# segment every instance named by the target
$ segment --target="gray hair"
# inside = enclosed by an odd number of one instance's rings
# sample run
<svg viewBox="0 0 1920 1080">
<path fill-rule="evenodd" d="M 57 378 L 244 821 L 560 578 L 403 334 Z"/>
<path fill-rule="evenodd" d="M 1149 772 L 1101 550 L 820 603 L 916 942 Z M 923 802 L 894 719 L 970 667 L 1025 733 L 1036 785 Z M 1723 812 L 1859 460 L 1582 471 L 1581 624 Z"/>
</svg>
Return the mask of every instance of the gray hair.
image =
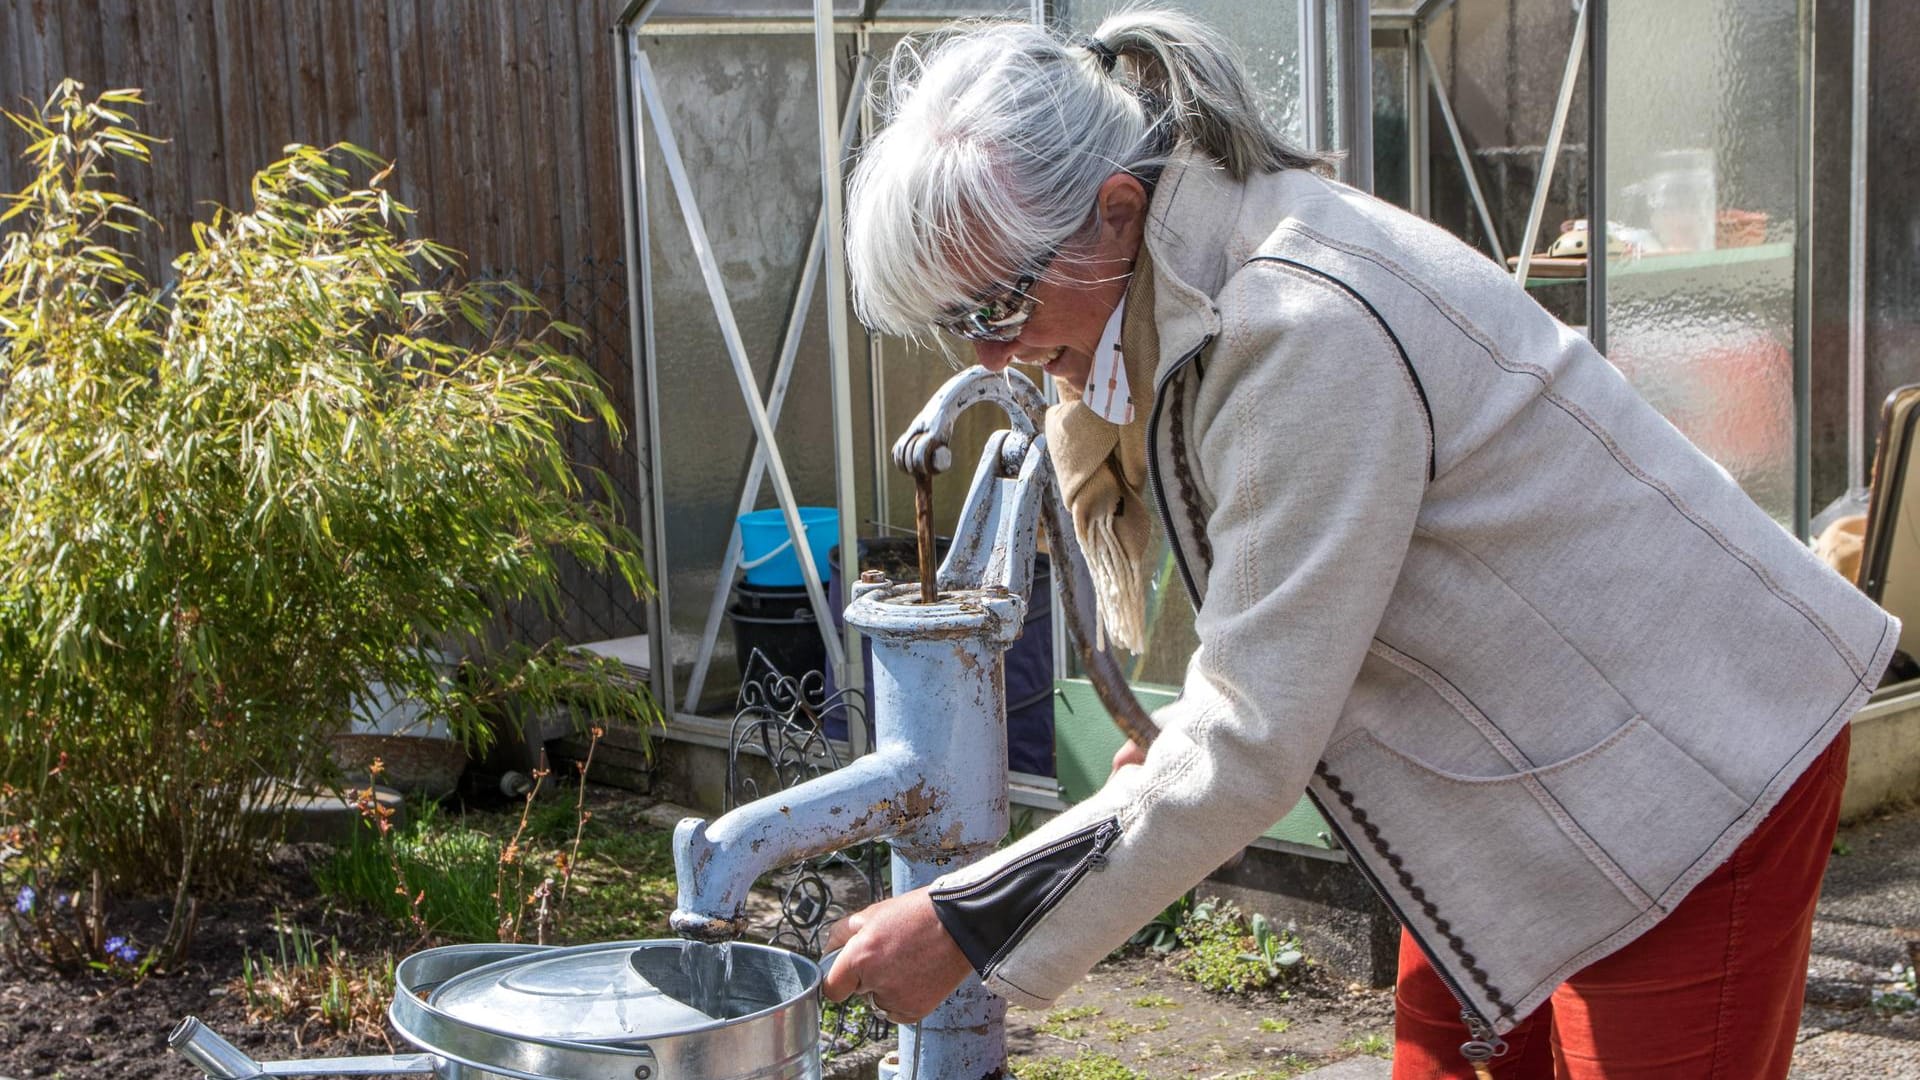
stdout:
<svg viewBox="0 0 1920 1080">
<path fill-rule="evenodd" d="M 969 23 L 922 43 L 903 41 L 887 65 L 880 106 L 884 127 L 866 147 L 851 177 L 847 218 L 847 253 L 857 312 L 864 323 L 882 331 L 917 337 L 944 313 L 967 306 L 984 283 L 1014 281 L 1089 224 L 1100 185 L 1122 171 L 1151 184 L 1177 144 L 1188 145 L 1239 179 L 1285 168 L 1324 168 L 1328 159 L 1290 146 L 1264 123 L 1240 61 L 1227 41 L 1191 17 L 1166 11 L 1133 10 L 1107 18 L 1088 43 L 1030 23 Z"/>
</svg>

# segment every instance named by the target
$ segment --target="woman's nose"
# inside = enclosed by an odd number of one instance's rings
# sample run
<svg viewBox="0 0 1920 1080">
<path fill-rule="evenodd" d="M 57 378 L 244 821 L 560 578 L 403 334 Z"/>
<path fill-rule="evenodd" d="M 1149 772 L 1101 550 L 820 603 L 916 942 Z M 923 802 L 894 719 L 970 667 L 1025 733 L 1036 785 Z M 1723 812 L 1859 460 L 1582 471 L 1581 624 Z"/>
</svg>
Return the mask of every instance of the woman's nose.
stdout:
<svg viewBox="0 0 1920 1080">
<path fill-rule="evenodd" d="M 1001 342 L 975 341 L 974 346 L 978 363 L 989 371 L 997 373 L 1005 369 L 1013 358 L 1013 342 Z"/>
</svg>

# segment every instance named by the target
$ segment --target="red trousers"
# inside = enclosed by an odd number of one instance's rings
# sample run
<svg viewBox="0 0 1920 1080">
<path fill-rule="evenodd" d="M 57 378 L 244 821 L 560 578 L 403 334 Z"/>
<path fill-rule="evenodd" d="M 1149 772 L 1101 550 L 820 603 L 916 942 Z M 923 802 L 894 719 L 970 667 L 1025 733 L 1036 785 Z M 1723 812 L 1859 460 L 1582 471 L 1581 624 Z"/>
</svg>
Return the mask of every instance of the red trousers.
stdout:
<svg viewBox="0 0 1920 1080">
<path fill-rule="evenodd" d="M 1505 1037 L 1509 1050 L 1490 1064 L 1495 1080 L 1780 1080 L 1788 1075 L 1802 1005 L 1816 901 L 1831 849 L 1848 761 L 1849 734 L 1845 728 L 1727 862 L 1700 883 L 1665 919 L 1632 943 L 1575 974 L 1542 1006 Z M 1474 1073 L 1458 1049 L 1467 1038 L 1459 1005 L 1411 938 L 1402 932 L 1396 993 L 1394 1080 L 1472 1080 Z"/>
</svg>

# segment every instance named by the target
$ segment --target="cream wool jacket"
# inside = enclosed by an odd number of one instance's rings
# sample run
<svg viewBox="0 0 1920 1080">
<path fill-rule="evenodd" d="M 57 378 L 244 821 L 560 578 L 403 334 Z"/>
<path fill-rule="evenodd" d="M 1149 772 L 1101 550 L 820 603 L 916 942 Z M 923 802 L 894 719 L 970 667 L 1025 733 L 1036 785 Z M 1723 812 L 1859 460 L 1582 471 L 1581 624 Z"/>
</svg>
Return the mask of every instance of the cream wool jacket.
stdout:
<svg viewBox="0 0 1920 1080">
<path fill-rule="evenodd" d="M 1020 1005 L 1044 1007 L 1158 911 L 1261 833 L 1309 790 L 1355 861 L 1430 955 L 1482 1034 L 1510 1030 L 1570 975 L 1648 930 L 1733 851 L 1868 696 L 1898 640 L 1898 623 L 1822 564 L 1651 408 L 1583 338 L 1544 313 L 1498 266 L 1436 227 L 1368 196 L 1300 170 L 1239 182 L 1190 155 L 1170 165 L 1155 188 L 1145 242 L 1156 272 L 1152 314 L 1160 342 L 1148 437 L 1151 484 L 1196 606 L 1199 641 L 1178 700 L 1154 716 L 1163 733 L 1140 766 L 1121 770 L 1097 793 L 1015 844 L 935 882 L 934 908 L 991 990 Z"/>
</svg>

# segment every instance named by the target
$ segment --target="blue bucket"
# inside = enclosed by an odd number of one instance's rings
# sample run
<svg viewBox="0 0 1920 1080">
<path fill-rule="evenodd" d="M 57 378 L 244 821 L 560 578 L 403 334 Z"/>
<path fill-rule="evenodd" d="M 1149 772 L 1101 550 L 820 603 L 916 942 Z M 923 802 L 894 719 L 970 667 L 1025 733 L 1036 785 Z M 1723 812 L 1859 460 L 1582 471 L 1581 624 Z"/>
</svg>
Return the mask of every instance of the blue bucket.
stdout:
<svg viewBox="0 0 1920 1080">
<path fill-rule="evenodd" d="M 801 568 L 781 510 L 777 507 L 748 513 L 738 517 L 742 547 L 741 566 L 745 571 L 745 581 L 752 586 L 795 587 L 804 585 Z M 833 507 L 797 507 L 819 578 L 824 582 L 828 579 L 828 553 L 838 539 L 838 512 Z"/>
</svg>

